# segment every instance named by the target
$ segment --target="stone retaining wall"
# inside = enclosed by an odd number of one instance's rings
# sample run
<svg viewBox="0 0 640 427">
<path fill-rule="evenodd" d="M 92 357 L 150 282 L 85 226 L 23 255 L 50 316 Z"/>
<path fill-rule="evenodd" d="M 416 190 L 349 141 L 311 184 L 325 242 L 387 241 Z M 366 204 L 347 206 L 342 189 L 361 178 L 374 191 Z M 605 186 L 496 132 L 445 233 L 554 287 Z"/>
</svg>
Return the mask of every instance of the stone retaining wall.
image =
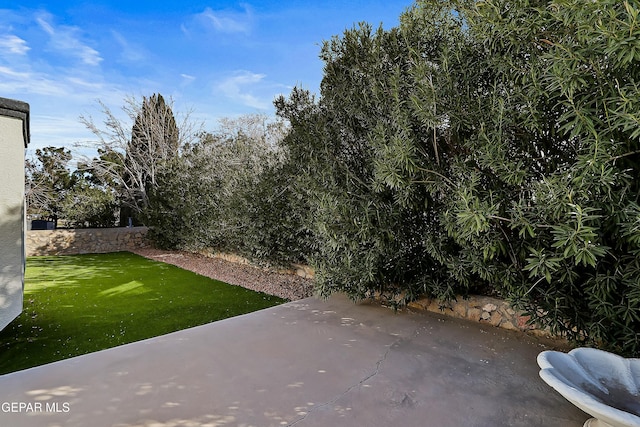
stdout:
<svg viewBox="0 0 640 427">
<path fill-rule="evenodd" d="M 534 325 L 529 324 L 530 316 L 525 315 L 513 309 L 508 302 L 496 298 L 484 296 L 471 296 L 466 299 L 461 298 L 444 305 L 436 300 L 428 298 L 422 298 L 408 304 L 408 308 L 423 310 L 487 324 L 509 330 L 520 331 L 533 335 L 554 338 L 548 329 L 540 329 Z M 205 255 L 236 263 L 252 265 L 249 260 L 236 254 L 222 253 L 210 250 L 201 252 Z M 291 269 L 277 270 L 278 273 L 293 274 L 309 279 L 314 279 L 314 272 L 312 268 L 305 265 L 293 264 Z M 376 299 L 383 300 L 378 294 Z"/>
<path fill-rule="evenodd" d="M 554 338 L 548 329 L 540 329 L 534 325 L 529 324 L 530 316 L 521 313 L 513 309 L 508 302 L 497 298 L 482 296 L 471 296 L 466 299 L 460 298 L 443 307 L 437 300 L 427 298 L 423 298 L 408 304 L 409 308 L 423 310 L 492 325 L 509 330 L 520 331 L 539 336 L 552 337 Z"/>
<path fill-rule="evenodd" d="M 408 304 L 409 309 L 423 310 L 487 324 L 509 330 L 520 331 L 533 335 L 554 338 L 548 329 L 540 329 L 534 325 L 529 324 L 530 316 L 525 315 L 513 309 L 508 302 L 496 298 L 484 296 L 470 296 L 466 299 L 461 298 L 444 305 L 436 300 L 428 298 L 422 298 Z M 291 269 L 277 270 L 278 273 L 293 274 L 309 279 L 314 279 L 314 272 L 312 268 L 305 265 L 293 264 Z M 231 262 L 252 265 L 249 260 L 235 254 L 215 252 L 211 250 L 201 252 L 201 253 L 215 258 L 219 258 Z M 376 299 L 383 300 L 380 295 L 376 295 Z"/>
<path fill-rule="evenodd" d="M 144 227 L 122 228 L 75 229 L 43 230 L 31 230 L 26 232 L 26 256 L 61 255 L 67 255 L 93 253 L 105 253 L 123 251 L 130 251 L 136 248 L 145 247 L 150 245 L 146 238 L 148 229 Z"/>
</svg>

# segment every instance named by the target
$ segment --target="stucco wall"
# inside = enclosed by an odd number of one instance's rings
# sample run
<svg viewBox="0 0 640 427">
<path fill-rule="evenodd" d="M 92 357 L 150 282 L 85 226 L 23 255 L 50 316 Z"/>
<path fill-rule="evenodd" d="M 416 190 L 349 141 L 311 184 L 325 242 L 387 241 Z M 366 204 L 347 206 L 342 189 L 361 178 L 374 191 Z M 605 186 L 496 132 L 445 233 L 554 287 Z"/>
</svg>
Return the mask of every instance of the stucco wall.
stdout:
<svg viewBox="0 0 640 427">
<path fill-rule="evenodd" d="M 26 250 L 27 256 L 57 255 L 66 255 L 92 253 L 105 253 L 123 251 L 130 251 L 136 248 L 148 246 L 146 237 L 148 229 L 144 227 L 135 227 L 131 228 L 80 229 L 38 230 L 29 230 L 26 234 Z"/>
<path fill-rule="evenodd" d="M 0 330 L 8 324 L 22 312 L 24 265 L 24 191 L 25 187 L 24 174 L 24 151 L 28 141 L 29 105 L 22 102 L 0 98 Z"/>
</svg>

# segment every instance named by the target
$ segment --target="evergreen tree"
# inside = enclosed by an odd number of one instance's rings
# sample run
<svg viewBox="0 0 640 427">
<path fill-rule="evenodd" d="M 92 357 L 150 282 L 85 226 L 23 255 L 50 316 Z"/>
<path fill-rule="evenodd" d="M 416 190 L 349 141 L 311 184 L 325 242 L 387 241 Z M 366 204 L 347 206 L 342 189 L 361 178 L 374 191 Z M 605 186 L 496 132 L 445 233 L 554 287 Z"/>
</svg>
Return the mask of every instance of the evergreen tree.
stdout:
<svg viewBox="0 0 640 427">
<path fill-rule="evenodd" d="M 177 124 L 171 105 L 158 93 L 140 100 L 128 98 L 122 108 L 133 124 L 129 125 L 116 116 L 108 107 L 101 103 L 105 117 L 103 129 L 98 127 L 91 117 L 81 117 L 81 121 L 98 137 L 99 156 L 84 162 L 87 168 L 93 171 L 100 180 L 116 188 L 121 209 L 120 219 L 122 225 L 127 225 L 127 217 L 133 217 L 135 222 L 144 222 L 149 210 L 149 194 L 158 191 L 158 175 L 178 157 L 180 150 L 200 133 L 199 127 L 190 120 L 189 113 L 185 114 L 181 122 Z"/>
</svg>

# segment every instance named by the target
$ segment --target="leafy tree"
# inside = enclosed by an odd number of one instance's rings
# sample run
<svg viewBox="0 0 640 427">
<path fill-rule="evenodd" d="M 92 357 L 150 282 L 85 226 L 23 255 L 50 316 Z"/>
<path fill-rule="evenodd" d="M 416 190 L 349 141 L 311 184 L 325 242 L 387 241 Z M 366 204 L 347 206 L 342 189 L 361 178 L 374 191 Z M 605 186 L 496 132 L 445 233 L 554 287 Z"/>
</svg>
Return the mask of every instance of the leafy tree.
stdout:
<svg viewBox="0 0 640 427">
<path fill-rule="evenodd" d="M 36 159 L 28 159 L 26 163 L 27 185 L 27 197 L 28 213 L 32 215 L 39 215 L 55 222 L 57 228 L 59 219 L 64 219 L 67 226 L 80 227 L 101 227 L 112 226 L 115 221 L 115 201 L 112 191 L 107 187 L 95 181 L 94 177 L 85 173 L 70 170 L 70 163 L 72 159 L 71 151 L 65 148 L 47 147 L 35 150 Z"/>
<path fill-rule="evenodd" d="M 65 148 L 46 147 L 35 151 L 36 159 L 27 159 L 26 164 L 26 185 L 27 213 L 40 215 L 54 222 L 56 227 L 59 218 L 63 216 L 63 201 L 76 183 L 76 179 L 68 168 L 69 163 L 72 158 L 71 151 Z"/>
<path fill-rule="evenodd" d="M 259 259 L 297 259 L 287 245 L 316 268 L 316 284 L 323 295 L 343 290 L 356 300 L 378 292 L 402 303 L 424 293 L 446 301 L 475 291 L 501 295 L 531 315 L 533 320 L 578 341 L 594 344 L 628 355 L 640 355 L 640 130 L 639 93 L 640 30 L 637 7 L 630 2 L 559 0 L 422 0 L 402 14 L 399 27 L 386 30 L 361 24 L 324 43 L 321 52 L 325 73 L 318 98 L 299 88 L 275 101 L 278 116 L 290 124 L 287 133 L 278 132 L 273 144 L 251 120 L 204 135 L 162 166 L 149 190 L 155 233 L 168 244 L 180 247 L 231 250 Z M 121 150 L 122 166 L 127 167 L 126 150 Z"/>
<path fill-rule="evenodd" d="M 316 251 L 311 260 L 316 269 L 316 282 L 322 293 L 327 294 L 337 290 L 346 291 L 354 298 L 364 298 L 376 292 L 420 289 L 424 292 L 427 282 L 440 283 L 441 276 L 424 247 L 422 236 L 428 227 L 424 188 L 407 185 L 420 178 L 421 170 L 415 168 L 404 187 L 388 173 L 398 169 L 396 176 L 415 165 L 405 161 L 409 155 L 430 155 L 431 143 L 424 137 L 423 128 L 405 108 L 412 82 L 401 74 L 410 66 L 410 52 L 397 29 L 387 32 L 363 24 L 324 44 L 321 56 L 325 63 L 325 75 L 321 86 L 322 96 L 317 104 L 300 90 L 294 90 L 288 100 L 281 98 L 276 102 L 279 113 L 292 122 L 292 132 L 284 141 L 295 162 L 303 164 L 310 172 L 298 188 L 309 197 L 311 208 L 307 223 L 314 236 Z M 456 295 L 450 287 L 436 290 L 440 296 Z M 391 165 L 391 154 L 405 157 Z"/>
<path fill-rule="evenodd" d="M 558 136 L 558 144 L 568 152 L 560 166 L 534 181 L 527 187 L 531 200 L 528 207 L 521 203 L 512 209 L 512 228 L 528 235 L 524 268 L 533 283 L 529 286 L 511 287 L 514 299 L 535 314 L 544 313 L 540 321 L 575 338 L 591 340 L 616 351 L 633 354 L 640 352 L 640 309 L 639 212 L 640 184 L 636 178 L 640 175 L 639 126 L 637 96 L 637 86 L 640 79 L 637 22 L 638 10 L 632 3 L 608 1 L 589 3 L 569 1 L 548 4 L 523 3 L 521 10 L 501 14 L 497 4 L 488 4 L 478 9 L 478 31 L 484 34 L 498 30 L 503 34 L 499 42 L 506 48 L 528 42 L 535 55 L 521 66 L 523 91 L 526 99 L 540 111 L 542 105 L 556 116 L 553 130 Z M 528 13 L 535 17 L 524 21 L 519 42 L 508 30 L 513 27 L 506 19 L 521 19 Z M 528 128 L 541 127 L 535 114 L 526 123 Z"/>
<path fill-rule="evenodd" d="M 113 191 L 107 188 L 102 188 L 93 184 L 85 178 L 81 176 L 78 180 L 71 191 L 66 196 L 62 204 L 63 217 L 69 226 L 77 228 L 88 228 L 111 227 L 116 226 L 116 218 L 117 204 Z"/>
<path fill-rule="evenodd" d="M 166 104 L 162 95 L 155 94 L 148 98 L 143 96 L 141 109 L 136 116 L 131 135 L 131 139 L 127 147 L 124 163 L 125 174 L 124 178 L 130 191 L 125 203 L 136 212 L 140 214 L 148 206 L 148 192 L 152 189 L 156 189 L 157 183 L 156 176 L 161 168 L 169 161 L 177 156 L 180 147 L 179 138 L 179 133 L 171 107 Z"/>
<path fill-rule="evenodd" d="M 453 186 L 443 181 L 432 195 L 445 202 L 437 217 L 438 228 L 445 229 L 456 250 L 439 250 L 440 238 L 430 243 L 432 255 L 446 262 L 450 277 L 460 282 L 483 280 L 547 326 L 572 338 L 594 342 L 614 350 L 632 354 L 640 350 L 638 337 L 640 300 L 636 291 L 638 282 L 637 209 L 639 186 L 631 177 L 638 176 L 638 119 L 626 99 L 638 82 L 635 49 L 628 45 L 628 34 L 633 34 L 636 11 L 629 4 L 610 3 L 502 1 L 440 5 L 429 2 L 421 3 L 406 15 L 402 24 L 425 22 L 421 18 L 435 10 L 460 24 L 443 27 L 454 35 L 447 37 L 446 50 L 429 64 L 437 64 L 426 77 L 437 82 L 435 99 L 424 96 L 413 102 L 424 110 L 446 111 L 448 123 L 441 141 L 460 141 L 461 154 L 453 158 L 445 175 Z M 418 66 L 411 74 L 421 76 Z"/>
</svg>

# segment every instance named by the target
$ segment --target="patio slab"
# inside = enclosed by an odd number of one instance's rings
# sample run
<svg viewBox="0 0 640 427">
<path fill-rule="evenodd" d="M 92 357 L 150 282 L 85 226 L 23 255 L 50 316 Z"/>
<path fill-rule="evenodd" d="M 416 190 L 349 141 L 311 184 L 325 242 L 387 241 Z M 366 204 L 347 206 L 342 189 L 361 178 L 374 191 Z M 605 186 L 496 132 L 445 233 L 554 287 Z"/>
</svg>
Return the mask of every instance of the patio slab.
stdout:
<svg viewBox="0 0 640 427">
<path fill-rule="evenodd" d="M 588 417 L 545 384 L 538 376 L 537 353 L 548 348 L 543 342 L 521 334 L 426 312 L 395 312 L 377 305 L 352 303 L 343 296 L 335 296 L 326 301 L 309 298 L 254 313 L 0 377 L 0 425 L 19 427 L 158 427 L 269 426 L 410 426 L 465 427 L 511 426 L 580 427 Z"/>
</svg>

